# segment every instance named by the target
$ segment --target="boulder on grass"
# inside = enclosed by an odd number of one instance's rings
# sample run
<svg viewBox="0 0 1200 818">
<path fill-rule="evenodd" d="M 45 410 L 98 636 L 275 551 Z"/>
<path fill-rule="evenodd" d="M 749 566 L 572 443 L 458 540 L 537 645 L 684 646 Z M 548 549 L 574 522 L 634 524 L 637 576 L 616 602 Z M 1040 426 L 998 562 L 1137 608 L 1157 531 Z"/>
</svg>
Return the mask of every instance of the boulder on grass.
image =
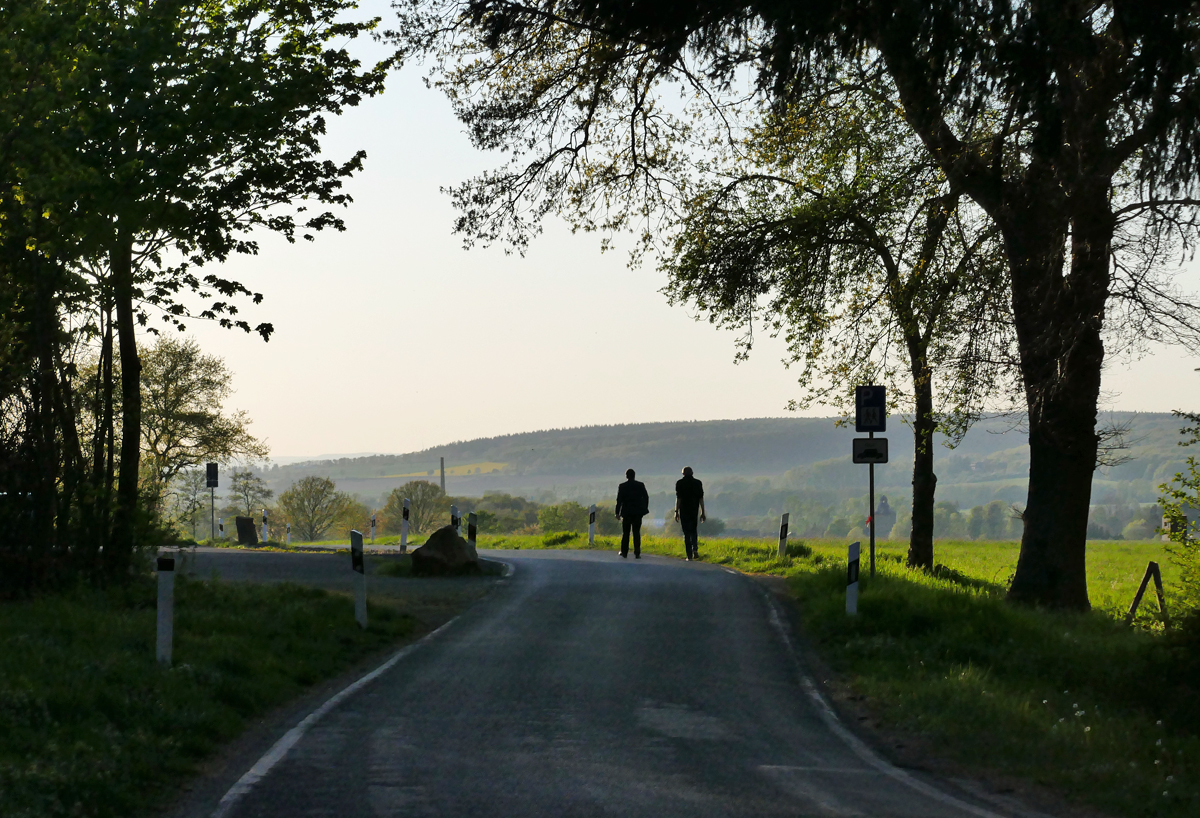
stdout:
<svg viewBox="0 0 1200 818">
<path fill-rule="evenodd" d="M 448 525 L 433 533 L 425 543 L 411 552 L 411 572 L 413 576 L 439 576 L 478 575 L 482 573 L 476 549 L 456 532 L 454 526 Z"/>
<path fill-rule="evenodd" d="M 249 517 L 237 516 L 235 519 L 236 530 L 239 544 L 251 547 L 257 547 L 258 543 L 257 529 L 253 518 Z"/>
</svg>

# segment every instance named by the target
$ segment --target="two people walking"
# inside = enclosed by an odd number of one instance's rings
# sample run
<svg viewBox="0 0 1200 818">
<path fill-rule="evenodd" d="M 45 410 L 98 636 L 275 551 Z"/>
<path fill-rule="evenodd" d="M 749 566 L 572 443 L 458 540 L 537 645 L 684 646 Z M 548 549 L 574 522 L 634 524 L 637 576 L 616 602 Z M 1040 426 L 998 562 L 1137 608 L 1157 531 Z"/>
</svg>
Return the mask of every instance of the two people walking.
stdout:
<svg viewBox="0 0 1200 818">
<path fill-rule="evenodd" d="M 619 486 L 615 512 L 622 522 L 621 558 L 627 558 L 632 534 L 634 557 L 640 559 L 642 518 L 649 513 L 649 495 L 644 484 L 635 479 L 635 470 L 629 469 L 626 473 L 627 480 Z M 706 520 L 702 482 L 694 477 L 692 467 L 684 467 L 682 477 L 676 484 L 676 504 L 673 517 L 680 523 L 683 530 L 687 560 L 698 559 L 698 523 Z"/>
</svg>

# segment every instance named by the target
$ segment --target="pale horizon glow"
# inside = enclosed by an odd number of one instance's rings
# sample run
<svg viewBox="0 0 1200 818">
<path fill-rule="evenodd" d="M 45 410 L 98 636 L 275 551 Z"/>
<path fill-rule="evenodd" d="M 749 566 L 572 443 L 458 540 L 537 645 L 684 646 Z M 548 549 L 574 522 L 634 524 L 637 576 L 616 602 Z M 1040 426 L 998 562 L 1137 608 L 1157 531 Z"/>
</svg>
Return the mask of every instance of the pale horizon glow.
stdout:
<svg viewBox="0 0 1200 818">
<path fill-rule="evenodd" d="M 220 273 L 265 294 L 263 305 L 246 307 L 241 316 L 253 324 L 269 320 L 276 330 L 271 342 L 197 321 L 188 328 L 206 352 L 221 356 L 234 374 L 235 393 L 226 408 L 247 410 L 253 430 L 280 459 L 358 452 L 404 453 L 458 440 L 554 428 L 607 424 L 787 416 L 787 400 L 800 397 L 794 374 L 783 367 L 784 344 L 759 333 L 750 361 L 734 365 L 734 337 L 665 302 L 665 278 L 651 263 L 632 271 L 622 250 L 601 253 L 599 235 L 572 235 L 559 220 L 550 221 L 523 258 L 497 248 L 464 250 L 452 230 L 454 210 L 440 190 L 499 163 L 473 149 L 442 96 L 421 84 L 421 66 L 413 65 L 390 77 L 387 91 L 330 123 L 324 149 L 335 160 L 366 149 L 365 169 L 346 185 L 356 201 L 342 213 L 348 230 L 292 245 L 273 235 L 263 236 L 259 256 L 232 258 Z M 1105 409 L 1132 411 L 1200 410 L 1200 361 L 1172 348 L 1157 348 L 1141 361 L 1109 363 L 1104 375 Z M 364 12 L 388 18 L 387 3 L 368 3 Z M 1182 286 L 1196 290 L 1195 275 L 1189 274 Z M 819 406 L 806 415 L 834 414 Z"/>
</svg>

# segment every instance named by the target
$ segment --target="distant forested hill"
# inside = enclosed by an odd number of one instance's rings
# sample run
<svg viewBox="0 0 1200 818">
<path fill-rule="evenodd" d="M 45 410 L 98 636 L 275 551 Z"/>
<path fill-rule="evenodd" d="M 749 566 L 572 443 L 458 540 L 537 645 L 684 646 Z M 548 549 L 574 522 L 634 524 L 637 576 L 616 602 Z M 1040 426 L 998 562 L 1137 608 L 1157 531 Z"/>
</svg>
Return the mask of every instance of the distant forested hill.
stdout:
<svg viewBox="0 0 1200 818">
<path fill-rule="evenodd" d="M 369 498 L 381 496 L 418 474 L 436 481 L 439 457 L 446 458 L 449 491 L 454 494 L 478 496 L 489 489 L 532 495 L 548 492 L 563 498 L 592 496 L 599 486 L 613 485 L 630 466 L 649 479 L 652 491 L 666 491 L 682 466 L 691 465 L 713 488 L 751 478 L 780 490 L 847 496 L 865 491 L 866 468 L 849 463 L 853 428 L 837 427 L 833 418 L 762 418 L 756 419 L 595 426 L 532 432 L 451 443 L 404 455 L 382 455 L 271 466 L 262 473 L 278 492 L 306 474 L 330 476 L 343 488 Z M 1020 417 L 988 417 L 977 424 L 955 450 L 938 446 L 935 463 L 939 498 L 968 506 L 999 499 L 1014 503 L 1023 500 L 1029 453 Z M 1181 469 L 1189 450 L 1178 447 L 1180 420 L 1168 414 L 1114 413 L 1101 419 L 1103 424 L 1128 427 L 1124 436 L 1128 448 L 1116 453 L 1129 461 L 1097 471 L 1093 503 L 1110 496 L 1125 502 L 1154 501 L 1157 486 Z M 913 449 L 911 431 L 900 416 L 889 418 L 890 463 L 876 470 L 877 486 L 893 495 L 903 495 L 909 483 Z"/>
</svg>

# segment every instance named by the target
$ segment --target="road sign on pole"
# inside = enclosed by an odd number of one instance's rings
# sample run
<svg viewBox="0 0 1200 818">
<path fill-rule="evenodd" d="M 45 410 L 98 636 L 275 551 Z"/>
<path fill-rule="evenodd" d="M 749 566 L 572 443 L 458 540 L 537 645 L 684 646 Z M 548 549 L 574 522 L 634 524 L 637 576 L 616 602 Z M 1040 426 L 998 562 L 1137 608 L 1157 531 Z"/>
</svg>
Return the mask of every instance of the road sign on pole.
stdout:
<svg viewBox="0 0 1200 818">
<path fill-rule="evenodd" d="M 852 462 L 856 464 L 886 464 L 888 460 L 888 440 L 884 438 L 855 438 L 852 442 Z"/>
<path fill-rule="evenodd" d="M 861 433 L 881 433 L 886 431 L 886 389 L 882 386 L 870 385 L 856 386 L 855 402 L 856 408 L 855 431 Z"/>
<path fill-rule="evenodd" d="M 218 487 L 218 463 L 206 463 L 206 487 L 210 487 L 210 539 L 216 539 L 215 512 L 215 488 Z"/>
</svg>

